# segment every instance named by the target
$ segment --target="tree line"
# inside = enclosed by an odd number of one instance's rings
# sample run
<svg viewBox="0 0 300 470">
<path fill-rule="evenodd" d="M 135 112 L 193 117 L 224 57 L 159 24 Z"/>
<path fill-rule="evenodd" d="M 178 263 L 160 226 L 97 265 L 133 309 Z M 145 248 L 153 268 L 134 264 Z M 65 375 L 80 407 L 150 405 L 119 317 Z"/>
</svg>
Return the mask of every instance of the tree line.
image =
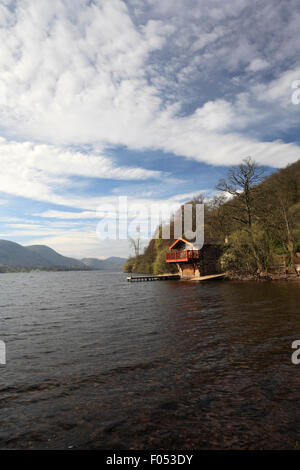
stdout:
<svg viewBox="0 0 300 470">
<path fill-rule="evenodd" d="M 300 247 L 300 161 L 266 177 L 264 168 L 258 165 L 252 158 L 248 157 L 240 165 L 230 168 L 225 179 L 221 179 L 216 188 L 220 193 L 207 204 L 206 223 L 207 235 L 219 238 L 229 234 L 229 244 L 220 261 L 223 269 L 227 271 L 242 271 L 249 274 L 260 273 L 266 273 L 281 266 L 294 267 L 294 254 Z"/>
<path fill-rule="evenodd" d="M 256 163 L 252 158 L 248 157 L 239 164 L 228 169 L 227 176 L 219 181 L 216 187 L 217 193 L 213 198 L 207 201 L 204 194 L 200 194 L 187 204 L 205 203 L 205 240 L 214 240 L 218 243 L 223 243 L 227 236 L 230 243 L 224 245 L 224 250 L 220 262 L 222 270 L 252 275 L 266 273 L 283 265 L 288 269 L 296 269 L 295 262 L 295 253 L 300 250 L 300 161 L 266 176 L 266 169 Z M 135 250 L 136 256 L 131 257 L 123 268 L 127 272 L 139 272 L 159 274 L 165 272 L 172 272 L 176 271 L 176 265 L 165 263 L 165 253 L 172 241 L 172 231 L 173 221 L 170 221 L 171 240 L 152 239 L 142 255 Z"/>
</svg>

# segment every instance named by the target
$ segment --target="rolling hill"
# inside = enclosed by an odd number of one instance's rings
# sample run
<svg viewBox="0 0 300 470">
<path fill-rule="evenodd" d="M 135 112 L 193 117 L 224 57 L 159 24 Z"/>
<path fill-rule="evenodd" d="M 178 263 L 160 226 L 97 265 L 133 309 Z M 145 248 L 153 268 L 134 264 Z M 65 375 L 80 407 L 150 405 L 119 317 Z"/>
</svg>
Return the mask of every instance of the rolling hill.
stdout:
<svg viewBox="0 0 300 470">
<path fill-rule="evenodd" d="M 68 269 L 83 270 L 88 269 L 85 264 L 75 259 L 64 257 L 49 247 L 41 245 L 23 246 L 17 243 L 6 240 L 0 240 L 0 266 L 2 271 L 8 268 L 19 270 L 23 268 L 24 270 L 36 269 L 53 270 L 57 269 L 68 270 Z"/>
<path fill-rule="evenodd" d="M 44 266 L 45 261 L 39 253 L 35 253 L 24 247 L 14 242 L 9 241 L 5 240 L 0 240 L 0 265 L 4 266 L 15 267 L 34 268 L 32 267 Z"/>
<path fill-rule="evenodd" d="M 86 265 L 80 261 L 75 259 L 63 256 L 58 253 L 54 250 L 47 246 L 41 245 L 34 245 L 30 246 L 27 246 L 26 249 L 31 251 L 34 254 L 39 256 L 51 267 L 58 267 L 74 269 L 85 269 Z"/>
<path fill-rule="evenodd" d="M 89 258 L 85 258 L 81 260 L 86 266 L 93 270 L 118 271 L 122 271 L 124 263 L 126 262 L 126 258 L 115 257 L 111 257 L 106 259 Z"/>
<path fill-rule="evenodd" d="M 34 269 L 43 270 L 90 270 L 113 271 L 122 271 L 122 267 L 126 260 L 122 258 L 113 257 L 103 260 L 95 258 L 87 258 L 81 261 L 76 259 L 63 256 L 48 246 L 42 245 L 23 246 L 14 242 L 6 240 L 0 240 L 0 272 L 13 271 L 26 271 Z"/>
</svg>

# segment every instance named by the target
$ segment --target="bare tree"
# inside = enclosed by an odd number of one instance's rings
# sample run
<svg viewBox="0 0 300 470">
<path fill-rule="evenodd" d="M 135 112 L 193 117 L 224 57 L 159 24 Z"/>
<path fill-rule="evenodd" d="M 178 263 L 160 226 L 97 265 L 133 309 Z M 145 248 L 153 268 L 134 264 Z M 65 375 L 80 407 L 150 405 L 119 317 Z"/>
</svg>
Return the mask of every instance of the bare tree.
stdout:
<svg viewBox="0 0 300 470">
<path fill-rule="evenodd" d="M 293 261 L 296 241 L 294 232 L 296 228 L 298 221 L 294 211 L 289 210 L 298 199 L 294 199 L 293 190 L 293 178 L 290 174 L 287 180 L 284 174 L 273 174 L 271 181 L 266 181 L 264 189 L 262 188 L 265 195 L 264 199 L 264 203 L 262 207 L 263 212 L 264 222 L 272 233 L 274 237 L 284 249 L 288 256 L 287 260 L 288 265 L 293 265 Z"/>
<path fill-rule="evenodd" d="M 219 190 L 228 193 L 232 196 L 232 200 L 227 203 L 227 207 L 232 208 L 232 218 L 250 229 L 253 222 L 254 202 L 253 193 L 256 185 L 263 180 L 264 168 L 258 165 L 251 157 L 247 157 L 240 165 L 230 168 L 227 175 L 227 180 L 221 179 L 216 187 Z"/>
<path fill-rule="evenodd" d="M 205 206 L 206 211 L 205 214 L 206 226 L 205 224 L 207 238 L 218 239 L 222 238 L 224 239 L 229 230 L 227 213 L 225 203 L 227 198 L 222 194 L 218 194 L 213 197 Z"/>
<path fill-rule="evenodd" d="M 140 236 L 136 237 L 138 238 L 129 237 L 129 241 L 134 251 L 135 257 L 138 257 L 140 255 L 141 243 Z"/>
</svg>

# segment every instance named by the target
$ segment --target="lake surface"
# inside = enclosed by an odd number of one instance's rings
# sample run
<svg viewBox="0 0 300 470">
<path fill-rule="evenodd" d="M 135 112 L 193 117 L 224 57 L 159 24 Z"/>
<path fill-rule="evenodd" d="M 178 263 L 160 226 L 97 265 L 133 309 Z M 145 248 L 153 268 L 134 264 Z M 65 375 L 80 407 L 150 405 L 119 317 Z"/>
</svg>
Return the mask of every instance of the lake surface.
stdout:
<svg viewBox="0 0 300 470">
<path fill-rule="evenodd" d="M 205 283 L 174 281 L 143 283 L 127 283 L 125 274 L 93 272 L 60 272 L 56 273 L 25 273 L 0 275 L 0 339 L 7 343 L 7 365 L 0 365 L 0 448 L 59 449 L 63 448 L 102 449 L 225 449 L 229 448 L 270 449 L 291 449 L 300 447 L 300 367 L 291 363 L 292 342 L 300 339 L 300 283 L 275 282 L 247 283 L 212 281 Z"/>
</svg>

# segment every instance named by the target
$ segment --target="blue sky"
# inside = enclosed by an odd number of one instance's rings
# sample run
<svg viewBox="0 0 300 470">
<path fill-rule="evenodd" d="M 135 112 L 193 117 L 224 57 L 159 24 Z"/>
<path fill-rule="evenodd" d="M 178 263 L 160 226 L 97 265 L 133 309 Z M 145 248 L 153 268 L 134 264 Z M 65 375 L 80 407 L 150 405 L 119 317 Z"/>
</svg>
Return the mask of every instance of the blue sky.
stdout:
<svg viewBox="0 0 300 470">
<path fill-rule="evenodd" d="M 162 201 L 177 205 L 202 191 L 210 198 L 219 178 L 225 175 L 228 166 L 238 163 L 249 155 L 270 170 L 283 167 L 299 159 L 300 67 L 300 5 L 298 0 L 281 1 L 265 0 L 95 0 L 2 0 L 0 7 L 0 237 L 26 244 L 46 244 L 64 254 L 78 258 L 85 257 L 127 256 L 129 249 L 127 240 L 100 240 L 95 236 L 100 207 L 117 202 L 118 196 L 127 196 L 129 202 L 158 208 Z"/>
</svg>

